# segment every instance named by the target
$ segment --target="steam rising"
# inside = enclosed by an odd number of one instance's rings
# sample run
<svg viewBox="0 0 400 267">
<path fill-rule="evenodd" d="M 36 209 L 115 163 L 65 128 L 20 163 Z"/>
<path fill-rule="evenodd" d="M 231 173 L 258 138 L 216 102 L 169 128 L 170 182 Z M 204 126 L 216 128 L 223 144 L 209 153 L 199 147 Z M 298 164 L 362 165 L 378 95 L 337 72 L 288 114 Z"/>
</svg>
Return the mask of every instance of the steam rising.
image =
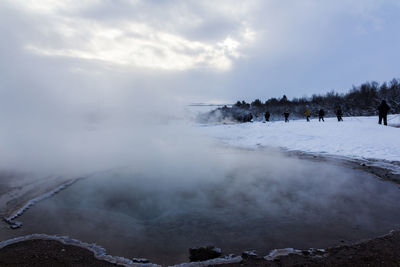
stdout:
<svg viewBox="0 0 400 267">
<path fill-rule="evenodd" d="M 46 71 L 40 70 L 32 77 L 18 81 L 15 90 L 3 91 L 0 108 L 2 127 L 8 130 L 0 132 L 2 157 L 1 168 L 25 171 L 41 171 L 45 173 L 52 172 L 56 174 L 88 172 L 124 165 L 139 165 L 144 160 L 168 153 L 175 153 L 184 147 L 196 149 L 194 145 L 202 143 L 199 138 L 192 136 L 193 132 L 182 122 L 170 127 L 170 123 L 182 117 L 183 104 L 172 95 L 162 94 L 158 88 L 150 88 L 146 85 L 139 85 L 122 75 L 117 75 L 106 78 L 99 74 L 82 75 L 78 73 L 66 73 L 58 70 L 46 69 Z M 60 84 L 54 79 L 48 80 L 48 76 L 55 77 L 60 76 L 66 83 Z"/>
<path fill-rule="evenodd" d="M 110 253 L 127 257 L 146 257 L 156 263 L 165 264 L 179 263 L 187 260 L 189 247 L 202 246 L 212 244 L 222 248 L 225 252 L 238 254 L 247 249 L 257 249 L 261 255 L 270 249 L 284 247 L 308 248 L 332 246 L 342 239 L 354 241 L 386 233 L 399 222 L 400 214 L 398 204 L 400 197 L 398 189 L 389 183 L 380 181 L 365 173 L 326 163 L 305 161 L 287 157 L 276 151 L 247 151 L 218 146 L 201 148 L 195 145 L 196 151 L 186 147 L 187 141 L 174 142 L 170 139 L 156 155 L 148 155 L 132 167 L 119 168 L 82 180 L 56 196 L 40 203 L 20 218 L 25 223 L 22 229 L 26 234 L 45 230 L 50 234 L 64 234 L 83 240 L 104 245 Z M 169 146 L 177 146 L 174 150 Z"/>
</svg>

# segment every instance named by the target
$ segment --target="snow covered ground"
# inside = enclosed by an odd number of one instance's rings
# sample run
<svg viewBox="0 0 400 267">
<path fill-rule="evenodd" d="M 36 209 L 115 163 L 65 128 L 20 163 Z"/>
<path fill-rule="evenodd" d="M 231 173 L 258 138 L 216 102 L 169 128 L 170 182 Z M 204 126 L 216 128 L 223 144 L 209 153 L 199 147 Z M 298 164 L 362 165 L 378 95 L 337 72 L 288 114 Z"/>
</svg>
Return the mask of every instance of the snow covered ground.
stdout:
<svg viewBox="0 0 400 267">
<path fill-rule="evenodd" d="M 319 122 L 318 119 L 312 119 L 310 123 L 305 120 L 292 120 L 288 123 L 280 121 L 265 123 L 260 122 L 237 124 L 211 125 L 201 125 L 198 129 L 204 133 L 226 144 L 240 147 L 253 148 L 265 146 L 282 148 L 286 150 L 298 151 L 359 159 L 371 159 L 391 161 L 400 161 L 400 128 L 390 127 L 386 127 L 377 123 L 378 118 L 375 116 L 371 117 L 345 117 L 343 122 L 338 123 L 336 118 L 326 118 L 324 122 Z M 390 115 L 388 118 L 388 125 L 400 126 L 400 115 Z"/>
</svg>

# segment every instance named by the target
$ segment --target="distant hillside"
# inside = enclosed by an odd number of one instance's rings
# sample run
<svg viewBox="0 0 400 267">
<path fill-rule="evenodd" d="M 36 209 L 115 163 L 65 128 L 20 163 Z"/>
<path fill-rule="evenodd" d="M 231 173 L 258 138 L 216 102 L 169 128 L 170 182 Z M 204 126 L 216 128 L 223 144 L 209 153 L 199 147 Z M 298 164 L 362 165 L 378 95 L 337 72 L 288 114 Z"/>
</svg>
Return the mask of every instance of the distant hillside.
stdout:
<svg viewBox="0 0 400 267">
<path fill-rule="evenodd" d="M 394 79 L 389 82 L 385 82 L 381 84 L 374 82 L 368 82 L 364 83 L 359 86 L 354 86 L 347 94 L 339 94 L 333 91 L 328 92 L 324 95 L 313 95 L 309 97 L 296 98 L 289 100 L 284 94 L 282 98 L 270 98 L 263 103 L 259 98 L 250 103 L 243 101 L 239 101 L 231 107 L 224 106 L 203 114 L 198 117 L 199 121 L 205 123 L 226 122 L 230 122 L 234 121 L 239 122 L 243 121 L 243 117 L 251 113 L 254 119 L 259 121 L 264 120 L 264 115 L 267 110 L 271 115 L 271 120 L 282 120 L 284 111 L 287 109 L 290 113 L 290 118 L 304 118 L 304 112 L 307 107 L 310 109 L 312 116 L 317 117 L 319 109 L 324 109 L 327 117 L 335 116 L 336 107 L 340 106 L 343 110 L 344 116 L 369 116 L 377 114 L 377 108 L 382 100 L 386 100 L 391 107 L 390 113 L 400 113 L 400 79 Z"/>
</svg>

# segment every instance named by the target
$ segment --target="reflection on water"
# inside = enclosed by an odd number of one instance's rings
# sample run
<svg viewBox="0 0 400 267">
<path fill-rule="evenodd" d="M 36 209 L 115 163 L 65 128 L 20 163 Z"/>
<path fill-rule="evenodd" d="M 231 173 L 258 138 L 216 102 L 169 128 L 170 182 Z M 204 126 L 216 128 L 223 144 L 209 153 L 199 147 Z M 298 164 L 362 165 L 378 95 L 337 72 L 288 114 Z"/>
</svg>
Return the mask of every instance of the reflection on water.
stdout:
<svg viewBox="0 0 400 267">
<path fill-rule="evenodd" d="M 299 248 L 335 246 L 341 240 L 354 241 L 386 233 L 400 222 L 400 193 L 397 187 L 390 183 L 381 181 L 363 172 L 331 164 L 314 162 L 285 157 L 273 152 L 220 149 L 214 154 L 223 164 L 209 172 L 203 172 L 207 165 L 200 162 L 198 166 L 190 168 L 178 164 L 172 169 L 166 169 L 161 164 L 153 166 L 146 171 L 139 171 L 135 168 L 117 170 L 83 180 L 57 195 L 38 204 L 20 218 L 25 225 L 17 234 L 40 233 L 66 235 L 89 242 L 95 242 L 105 247 L 110 254 L 128 257 L 144 257 L 161 264 L 169 264 L 187 261 L 189 247 L 211 244 L 222 248 L 224 252 L 237 254 L 246 249 L 255 249 L 263 256 L 271 248 L 294 247 Z"/>
</svg>

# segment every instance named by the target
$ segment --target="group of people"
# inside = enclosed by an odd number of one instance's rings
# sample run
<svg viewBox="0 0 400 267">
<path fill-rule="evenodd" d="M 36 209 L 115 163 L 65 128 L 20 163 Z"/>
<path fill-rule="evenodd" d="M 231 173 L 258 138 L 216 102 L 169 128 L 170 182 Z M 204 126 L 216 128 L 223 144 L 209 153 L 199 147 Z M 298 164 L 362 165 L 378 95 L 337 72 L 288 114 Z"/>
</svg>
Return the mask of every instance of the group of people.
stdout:
<svg viewBox="0 0 400 267">
<path fill-rule="evenodd" d="M 378 108 L 379 119 L 378 123 L 381 124 L 383 119 L 384 125 L 387 125 L 387 118 L 388 112 L 390 109 L 385 100 L 382 100 L 382 101 Z M 343 112 L 339 105 L 335 112 L 338 122 L 343 121 Z M 321 108 L 318 113 L 320 123 L 322 121 L 324 122 L 325 111 Z M 308 109 L 307 107 L 304 114 L 308 123 L 310 121 L 311 113 L 309 107 Z M 285 110 L 283 114 L 285 122 L 289 122 L 289 116 L 290 114 L 288 110 Z M 268 122 L 270 121 L 270 112 L 268 111 L 264 113 L 265 119 L 265 121 Z M 252 117 L 253 117 L 251 113 L 247 116 L 248 121 L 251 121 Z"/>
<path fill-rule="evenodd" d="M 336 114 L 338 121 L 343 121 L 343 118 L 342 120 L 343 113 L 340 107 L 338 107 L 336 111 Z M 324 122 L 325 111 L 321 108 L 318 113 L 319 119 L 319 121 L 323 121 Z M 307 107 L 304 114 L 305 114 L 307 122 L 310 122 L 311 113 L 309 109 Z M 288 110 L 285 110 L 284 113 L 283 112 L 285 122 L 289 122 L 289 116 L 290 114 Z M 269 122 L 270 118 L 270 112 L 267 111 L 265 114 L 265 121 L 268 122 Z"/>
<path fill-rule="evenodd" d="M 325 111 L 322 109 L 320 109 L 318 113 L 319 119 L 320 122 L 322 120 L 324 122 Z M 307 107 L 306 109 L 305 114 L 307 122 L 310 122 L 310 118 L 311 114 L 310 110 Z"/>
<path fill-rule="evenodd" d="M 324 122 L 325 111 L 322 109 L 320 109 L 318 113 L 319 119 L 319 123 L 322 120 Z M 310 118 L 311 114 L 310 110 L 307 107 L 305 113 L 305 114 L 307 122 L 310 122 Z"/>
</svg>

